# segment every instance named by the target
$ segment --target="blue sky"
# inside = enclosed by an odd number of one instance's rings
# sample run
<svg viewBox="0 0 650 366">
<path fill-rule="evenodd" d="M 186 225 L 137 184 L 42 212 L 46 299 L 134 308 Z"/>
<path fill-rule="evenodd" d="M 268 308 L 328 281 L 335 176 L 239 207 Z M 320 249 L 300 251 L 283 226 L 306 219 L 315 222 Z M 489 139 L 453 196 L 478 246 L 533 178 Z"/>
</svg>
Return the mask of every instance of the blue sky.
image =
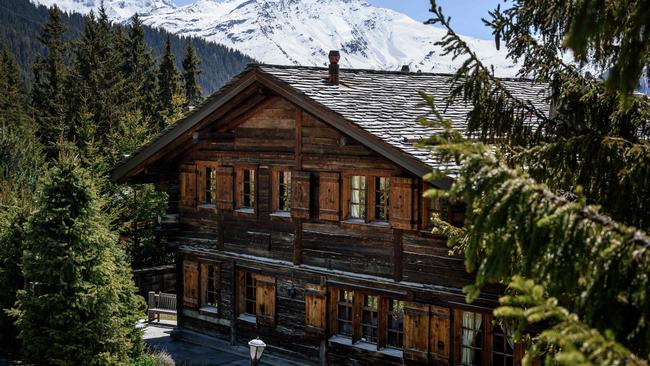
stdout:
<svg viewBox="0 0 650 366">
<path fill-rule="evenodd" d="M 488 11 L 496 7 L 500 0 L 438 0 L 438 5 L 443 7 L 444 13 L 452 18 L 452 25 L 456 31 L 462 34 L 479 38 L 488 39 L 492 38 L 491 33 L 488 29 L 484 27 L 480 19 L 488 16 Z M 423 21 L 430 18 L 429 7 L 430 9 L 430 0 L 366 0 L 376 6 L 388 8 L 407 14 L 416 20 Z M 193 0 L 174 0 L 177 5 L 184 5 L 193 2 Z"/>
</svg>

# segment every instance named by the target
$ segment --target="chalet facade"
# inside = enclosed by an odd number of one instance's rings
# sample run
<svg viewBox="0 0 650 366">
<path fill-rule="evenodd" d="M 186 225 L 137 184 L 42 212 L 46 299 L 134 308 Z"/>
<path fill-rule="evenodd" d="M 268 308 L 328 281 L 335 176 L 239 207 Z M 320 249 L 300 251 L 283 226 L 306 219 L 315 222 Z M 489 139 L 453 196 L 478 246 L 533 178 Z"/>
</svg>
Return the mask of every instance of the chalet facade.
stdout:
<svg viewBox="0 0 650 366">
<path fill-rule="evenodd" d="M 523 351 L 512 343 L 507 330 L 492 322 L 491 310 L 497 305 L 498 289 L 485 291 L 471 306 L 465 303 L 462 287 L 474 280 L 465 272 L 462 258 L 447 255 L 446 238 L 431 234 L 430 216 L 434 212 L 459 225 L 463 222 L 463 207 L 421 198 L 428 185 L 420 178 L 438 165 L 427 150 L 414 147 L 418 139 L 436 132 L 418 125 L 418 119 L 431 111 L 420 105 L 419 90 L 441 98 L 449 90 L 448 75 L 400 72 L 384 72 L 303 67 L 251 65 L 205 103 L 114 169 L 114 181 L 153 182 L 170 194 L 169 213 L 163 220 L 167 241 L 177 249 L 179 331 L 190 330 L 242 344 L 259 335 L 268 345 L 269 351 L 307 364 L 350 365 L 488 365 L 501 366 L 518 364 Z M 535 98 L 539 91 L 522 81 L 504 81 L 513 91 Z M 445 111 L 462 129 L 467 108 L 459 105 Z M 452 180 L 443 178 L 430 184 L 447 189 Z"/>
</svg>

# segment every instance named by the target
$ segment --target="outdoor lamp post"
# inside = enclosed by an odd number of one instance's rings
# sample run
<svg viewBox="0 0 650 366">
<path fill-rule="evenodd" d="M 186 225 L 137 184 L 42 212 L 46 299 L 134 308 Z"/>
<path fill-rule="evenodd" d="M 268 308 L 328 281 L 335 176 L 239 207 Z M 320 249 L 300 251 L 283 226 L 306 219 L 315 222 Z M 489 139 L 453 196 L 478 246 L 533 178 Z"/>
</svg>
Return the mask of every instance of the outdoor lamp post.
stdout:
<svg viewBox="0 0 650 366">
<path fill-rule="evenodd" d="M 257 366 L 266 346 L 266 344 L 258 338 L 252 340 L 248 342 L 250 350 L 250 362 L 251 366 Z"/>
</svg>

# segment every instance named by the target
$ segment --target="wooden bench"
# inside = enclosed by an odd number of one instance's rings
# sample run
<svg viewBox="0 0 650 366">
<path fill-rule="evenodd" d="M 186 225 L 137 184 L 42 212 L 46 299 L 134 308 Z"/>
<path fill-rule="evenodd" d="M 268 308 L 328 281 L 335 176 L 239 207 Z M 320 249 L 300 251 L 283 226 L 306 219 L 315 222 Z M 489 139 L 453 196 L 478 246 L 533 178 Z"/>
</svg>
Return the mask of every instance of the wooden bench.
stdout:
<svg viewBox="0 0 650 366">
<path fill-rule="evenodd" d="M 175 294 L 161 293 L 157 294 L 151 290 L 148 294 L 148 321 L 150 322 L 156 319 L 160 323 L 160 314 L 177 315 L 177 303 Z"/>
</svg>

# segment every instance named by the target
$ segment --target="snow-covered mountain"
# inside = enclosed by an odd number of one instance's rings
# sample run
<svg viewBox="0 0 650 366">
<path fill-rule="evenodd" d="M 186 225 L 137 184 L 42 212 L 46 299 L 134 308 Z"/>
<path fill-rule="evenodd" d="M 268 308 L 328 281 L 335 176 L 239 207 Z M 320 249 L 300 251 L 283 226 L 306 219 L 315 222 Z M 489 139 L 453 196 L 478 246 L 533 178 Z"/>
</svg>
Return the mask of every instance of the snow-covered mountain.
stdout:
<svg viewBox="0 0 650 366">
<path fill-rule="evenodd" d="M 397 70 L 403 65 L 409 65 L 411 69 L 427 72 L 453 72 L 462 60 L 452 61 L 451 56 L 441 56 L 442 49 L 434 44 L 446 34 L 443 30 L 421 23 L 393 10 L 375 7 L 362 0 L 201 0 L 179 8 L 168 0 L 105 0 L 104 4 L 109 15 L 116 21 L 128 22 L 129 17 L 138 12 L 145 24 L 162 28 L 179 35 L 200 37 L 231 47 L 265 63 L 326 66 L 328 50 L 340 50 L 342 55 L 341 66 L 346 67 L 392 70 Z M 466 37 L 468 43 L 486 63 L 494 65 L 497 74 L 501 76 L 512 76 L 517 71 L 506 58 L 504 51 L 496 51 L 493 42 Z M 99 7 L 100 0 L 31 0 L 44 5 L 57 4 L 62 10 L 86 13 Z"/>
</svg>

